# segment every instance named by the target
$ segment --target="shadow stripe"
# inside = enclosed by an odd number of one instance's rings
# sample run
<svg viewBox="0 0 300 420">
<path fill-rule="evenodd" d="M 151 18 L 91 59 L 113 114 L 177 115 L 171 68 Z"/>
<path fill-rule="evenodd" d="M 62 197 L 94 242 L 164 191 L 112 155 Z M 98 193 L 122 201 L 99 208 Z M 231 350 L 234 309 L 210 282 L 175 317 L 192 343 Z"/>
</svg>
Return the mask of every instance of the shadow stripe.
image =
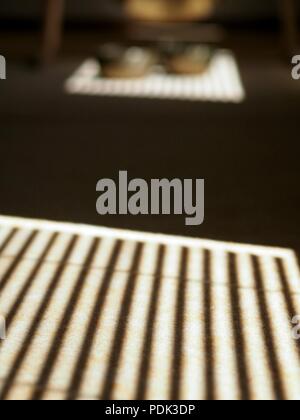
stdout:
<svg viewBox="0 0 300 420">
<path fill-rule="evenodd" d="M 100 238 L 95 238 L 92 243 L 80 273 L 79 274 L 74 288 L 61 321 L 60 322 L 59 327 L 54 338 L 46 360 L 44 366 L 36 383 L 35 389 L 33 390 L 32 397 L 33 400 L 38 400 L 42 398 L 44 394 L 56 361 L 58 357 L 72 318 L 77 306 L 85 283 L 85 280 L 90 271 L 90 268 L 100 244 Z"/>
<path fill-rule="evenodd" d="M 283 290 L 284 297 L 289 319 L 292 320 L 294 316 L 299 315 L 297 310 L 294 304 L 291 290 L 290 289 L 288 279 L 284 265 L 282 259 L 278 258 L 275 259 L 278 271 L 280 278 Z M 292 340 L 294 341 L 297 348 L 299 360 L 300 358 L 300 340 Z"/>
<path fill-rule="evenodd" d="M 24 256 L 29 248 L 32 244 L 36 237 L 38 233 L 38 231 L 34 230 L 30 235 L 18 253 L 14 258 L 11 264 L 8 268 L 6 272 L 2 277 L 0 281 L 0 293 L 1 293 L 7 284 L 13 274 L 19 265 L 21 263 Z"/>
<path fill-rule="evenodd" d="M 230 295 L 232 311 L 232 321 L 235 346 L 235 355 L 238 372 L 240 399 L 245 400 L 250 400 L 251 396 L 249 385 L 249 374 L 246 359 L 246 347 L 242 316 L 242 311 L 239 292 L 238 269 L 237 265 L 236 254 L 229 253 L 228 258 L 228 267 L 230 282 Z"/>
<path fill-rule="evenodd" d="M 146 330 L 145 335 L 141 361 L 139 369 L 139 378 L 137 388 L 135 394 L 136 395 L 135 400 L 143 400 L 146 398 L 147 386 L 149 375 L 150 364 L 151 356 L 153 349 L 154 327 L 157 316 L 158 307 L 160 294 L 163 271 L 164 262 L 166 251 L 166 246 L 162 245 L 159 247 L 156 265 L 155 276 L 150 302 L 146 326 Z"/>
<path fill-rule="evenodd" d="M 130 270 L 126 288 L 121 305 L 121 311 L 119 316 L 118 323 L 114 340 L 110 359 L 108 363 L 108 367 L 106 372 L 103 390 L 100 398 L 103 400 L 110 400 L 112 395 L 115 380 L 119 364 L 125 338 L 128 318 L 132 307 L 134 293 L 136 285 L 137 275 L 139 265 L 140 265 L 144 244 L 138 242 L 135 252 Z"/>
<path fill-rule="evenodd" d="M 0 400 L 5 400 L 7 397 L 18 373 L 21 366 L 27 354 L 31 344 L 39 327 L 41 321 L 45 313 L 51 302 L 53 296 L 61 278 L 66 268 L 68 259 L 73 251 L 78 240 L 78 235 L 72 237 L 66 250 L 51 281 L 47 291 L 37 311 L 26 338 L 14 360 L 12 367 L 8 376 L 5 381 L 2 391 L 0 395 Z"/>
<path fill-rule="evenodd" d="M 186 300 L 187 278 L 187 271 L 189 256 L 189 252 L 187 248 L 183 248 L 181 253 L 180 270 L 180 275 L 179 279 L 177 292 L 176 313 L 175 322 L 173 358 L 172 375 L 172 379 L 170 393 L 170 399 L 175 401 L 180 399 L 181 390 L 182 374 L 183 343 L 184 339 L 184 330 L 185 318 Z"/>
<path fill-rule="evenodd" d="M 12 240 L 16 235 L 16 234 L 19 230 L 18 228 L 14 228 L 8 235 L 5 239 L 1 246 L 0 247 L 0 255 L 2 254 L 11 242 Z"/>
<path fill-rule="evenodd" d="M 299 271 L 300 269 L 300 253 L 298 249 L 297 251 L 295 251 L 296 262 L 298 266 Z"/>
<path fill-rule="evenodd" d="M 42 254 L 38 259 L 36 264 L 26 280 L 24 285 L 17 297 L 13 305 L 6 318 L 8 328 L 13 321 L 18 311 L 20 306 L 25 298 L 26 295 L 43 265 L 47 256 L 51 250 L 55 243 L 58 237 L 58 233 L 54 233 L 47 244 L 45 249 Z"/>
<path fill-rule="evenodd" d="M 254 275 L 256 286 L 255 290 L 257 297 L 260 315 L 260 322 L 261 322 L 266 349 L 266 353 L 268 354 L 268 363 L 272 378 L 273 389 L 275 396 L 277 400 L 286 400 L 286 397 L 282 380 L 280 372 L 278 356 L 277 356 L 275 348 L 275 340 L 272 331 L 272 326 L 269 313 L 267 307 L 267 301 L 266 294 L 264 286 L 263 277 L 260 266 L 259 257 L 255 256 L 251 256 Z"/>
<path fill-rule="evenodd" d="M 115 268 L 119 259 L 123 245 L 122 241 L 118 240 L 113 248 L 109 263 L 107 267 L 95 301 L 95 303 L 85 337 L 84 337 L 78 359 L 77 360 L 67 394 L 67 400 L 74 400 L 79 396 L 80 388 L 90 354 L 95 338 L 96 331 L 98 330 L 104 306 L 109 289 L 112 277 L 115 271 Z"/>
<path fill-rule="evenodd" d="M 204 275 L 203 281 L 204 287 L 204 298 L 203 302 L 205 322 L 205 334 L 204 338 L 205 356 L 205 372 L 206 394 L 206 400 L 211 401 L 216 399 L 215 379 L 214 356 L 213 333 L 213 328 L 212 324 L 213 320 L 212 313 L 213 310 L 212 305 L 212 281 L 211 266 L 212 262 L 211 257 L 211 252 L 208 250 L 204 250 L 203 276 Z"/>
</svg>

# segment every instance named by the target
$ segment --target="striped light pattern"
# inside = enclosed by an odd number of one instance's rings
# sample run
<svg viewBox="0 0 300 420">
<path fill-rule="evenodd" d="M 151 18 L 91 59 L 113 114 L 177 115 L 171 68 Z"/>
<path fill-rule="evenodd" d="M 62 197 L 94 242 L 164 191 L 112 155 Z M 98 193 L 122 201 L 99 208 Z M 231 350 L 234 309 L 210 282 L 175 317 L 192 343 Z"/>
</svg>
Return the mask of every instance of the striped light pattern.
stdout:
<svg viewBox="0 0 300 420">
<path fill-rule="evenodd" d="M 300 342 L 293 339 L 291 318 L 300 313 L 300 275 L 297 256 L 292 250 L 200 240 L 102 228 L 0 217 L 0 314 L 7 319 L 7 339 L 0 344 L 0 399 L 117 399 L 283 400 L 298 400 L 300 396 Z"/>
<path fill-rule="evenodd" d="M 230 51 L 224 50 L 217 51 L 208 69 L 203 75 L 195 76 L 178 76 L 166 74 L 160 71 L 155 71 L 147 77 L 138 79 L 113 79 L 101 78 L 101 65 L 94 59 L 86 60 L 74 74 L 66 81 L 65 88 L 67 93 L 71 94 L 103 96 L 133 97 L 181 100 L 241 103 L 245 98 L 245 92 L 235 57 Z"/>
</svg>

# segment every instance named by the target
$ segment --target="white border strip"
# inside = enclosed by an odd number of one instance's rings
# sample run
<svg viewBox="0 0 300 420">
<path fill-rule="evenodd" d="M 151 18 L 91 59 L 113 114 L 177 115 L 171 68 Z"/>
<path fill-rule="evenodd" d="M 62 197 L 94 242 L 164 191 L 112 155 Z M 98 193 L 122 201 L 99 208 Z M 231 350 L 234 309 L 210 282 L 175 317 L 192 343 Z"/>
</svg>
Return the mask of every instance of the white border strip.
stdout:
<svg viewBox="0 0 300 420">
<path fill-rule="evenodd" d="M 287 248 L 283 248 L 251 245 L 193 238 L 160 234 L 148 233 L 111 228 L 100 227 L 88 225 L 77 224 L 57 222 L 43 220 L 29 219 L 5 216 L 0 216 L 0 226 L 10 227 L 14 227 L 33 230 L 36 229 L 51 232 L 56 232 L 81 235 L 85 236 L 102 237 L 124 240 L 151 243 L 156 244 L 173 245 L 185 247 L 219 250 L 227 252 L 242 253 L 258 255 L 268 255 L 283 258 L 294 256 L 294 251 Z"/>
</svg>

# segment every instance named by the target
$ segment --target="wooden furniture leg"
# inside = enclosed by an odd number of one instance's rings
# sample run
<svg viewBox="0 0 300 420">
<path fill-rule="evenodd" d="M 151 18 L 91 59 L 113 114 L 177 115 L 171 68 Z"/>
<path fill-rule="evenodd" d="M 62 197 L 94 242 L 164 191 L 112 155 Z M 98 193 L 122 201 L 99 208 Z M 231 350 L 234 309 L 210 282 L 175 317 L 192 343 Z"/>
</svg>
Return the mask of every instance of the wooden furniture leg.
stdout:
<svg viewBox="0 0 300 420">
<path fill-rule="evenodd" d="M 42 64 L 49 65 L 56 57 L 60 47 L 61 43 L 63 28 L 64 0 L 45 0 L 45 13 L 44 18 L 43 37 L 43 41 L 41 57 Z"/>
<path fill-rule="evenodd" d="M 284 46 L 286 54 L 290 57 L 296 53 L 297 53 L 298 41 L 297 13 L 296 3 L 295 0 L 280 0 L 280 12 L 282 27 L 283 38 Z"/>
</svg>

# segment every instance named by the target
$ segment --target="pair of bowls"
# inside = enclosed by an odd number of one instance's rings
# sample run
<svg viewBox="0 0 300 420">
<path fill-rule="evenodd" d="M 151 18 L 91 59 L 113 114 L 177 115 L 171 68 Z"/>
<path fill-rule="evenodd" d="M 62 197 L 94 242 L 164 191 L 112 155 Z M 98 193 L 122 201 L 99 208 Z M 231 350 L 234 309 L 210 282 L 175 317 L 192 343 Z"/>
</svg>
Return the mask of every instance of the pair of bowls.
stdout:
<svg viewBox="0 0 300 420">
<path fill-rule="evenodd" d="M 143 77 L 150 73 L 154 66 L 159 66 L 164 68 L 165 72 L 177 75 L 197 75 L 201 74 L 207 69 L 213 54 L 212 48 L 201 45 L 173 42 L 175 43 L 164 43 L 152 48 L 148 47 L 132 46 L 130 47 L 119 44 L 108 44 L 101 46 L 98 52 L 98 56 L 101 66 L 101 76 L 109 78 L 138 78 Z"/>
</svg>

